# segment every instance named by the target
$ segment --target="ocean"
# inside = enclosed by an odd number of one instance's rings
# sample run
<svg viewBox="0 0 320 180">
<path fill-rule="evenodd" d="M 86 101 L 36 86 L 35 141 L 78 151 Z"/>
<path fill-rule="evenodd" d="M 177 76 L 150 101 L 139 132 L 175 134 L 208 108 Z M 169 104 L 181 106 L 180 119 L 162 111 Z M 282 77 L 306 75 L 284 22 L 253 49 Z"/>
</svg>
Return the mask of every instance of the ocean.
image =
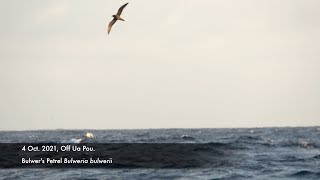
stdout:
<svg viewBox="0 0 320 180">
<path fill-rule="evenodd" d="M 299 127 L 295 128 L 251 128 L 217 129 L 152 129 L 130 130 L 49 130 L 23 131 L 0 131 L 0 143 L 189 143 L 193 144 L 202 143 L 211 143 L 225 153 L 219 153 L 209 165 L 204 167 L 176 168 L 106 168 L 101 169 L 87 168 L 74 168 L 56 169 L 52 168 L 38 169 L 22 168 L 0 169 L 0 179 L 320 179 L 320 127 Z M 205 158 L 212 161 L 212 156 L 215 152 L 201 154 Z M 83 136 L 88 132 L 92 133 L 95 138 L 87 138 Z"/>
</svg>

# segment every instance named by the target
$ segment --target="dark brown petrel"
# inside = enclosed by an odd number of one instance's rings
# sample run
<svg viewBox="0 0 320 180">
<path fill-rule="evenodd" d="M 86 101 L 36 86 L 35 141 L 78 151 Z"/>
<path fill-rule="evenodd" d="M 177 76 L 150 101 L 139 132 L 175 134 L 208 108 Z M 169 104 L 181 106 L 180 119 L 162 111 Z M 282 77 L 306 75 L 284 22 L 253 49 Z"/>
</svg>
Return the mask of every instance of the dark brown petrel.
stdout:
<svg viewBox="0 0 320 180">
<path fill-rule="evenodd" d="M 123 21 L 125 20 L 120 17 L 120 16 L 123 10 L 128 4 L 127 2 L 126 4 L 125 4 L 119 8 L 119 9 L 117 13 L 117 14 L 112 16 L 113 18 L 113 20 L 109 23 L 108 30 L 108 35 L 110 32 L 112 27 L 115 23 L 118 19 L 119 20 Z"/>
</svg>

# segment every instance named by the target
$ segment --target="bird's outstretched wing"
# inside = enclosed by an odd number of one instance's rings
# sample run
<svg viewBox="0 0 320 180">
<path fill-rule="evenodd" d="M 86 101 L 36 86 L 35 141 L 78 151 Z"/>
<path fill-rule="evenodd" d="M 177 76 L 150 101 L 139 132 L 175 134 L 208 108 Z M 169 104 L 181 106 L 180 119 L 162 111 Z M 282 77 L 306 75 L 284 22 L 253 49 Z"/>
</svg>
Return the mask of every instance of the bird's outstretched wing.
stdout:
<svg viewBox="0 0 320 180">
<path fill-rule="evenodd" d="M 110 32 L 112 27 L 115 23 L 117 20 L 115 17 L 109 24 L 108 27 L 108 35 Z"/>
<path fill-rule="evenodd" d="M 127 2 L 126 4 L 125 4 L 119 8 L 118 12 L 117 13 L 118 16 L 120 16 L 123 10 L 128 4 Z"/>
</svg>

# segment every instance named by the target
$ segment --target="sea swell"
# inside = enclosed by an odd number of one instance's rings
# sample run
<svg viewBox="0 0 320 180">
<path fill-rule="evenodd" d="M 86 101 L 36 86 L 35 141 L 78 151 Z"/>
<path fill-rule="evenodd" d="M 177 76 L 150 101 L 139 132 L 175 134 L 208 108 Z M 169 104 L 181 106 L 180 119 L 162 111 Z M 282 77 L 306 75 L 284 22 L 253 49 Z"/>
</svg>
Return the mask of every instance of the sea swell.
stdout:
<svg viewBox="0 0 320 180">
<path fill-rule="evenodd" d="M 24 131 L 0 131 L 0 143 L 81 143 L 165 143 L 208 144 L 203 146 L 199 146 L 190 150 L 198 155 L 200 159 L 206 162 L 206 166 L 197 167 L 186 164 L 183 168 L 176 169 L 174 164 L 168 164 L 160 168 L 134 169 L 127 167 L 124 163 L 121 168 L 115 169 L 48 169 L 44 170 L 40 169 L 0 169 L 1 177 L 6 179 L 25 179 L 44 178 L 49 177 L 55 179 L 110 179 L 120 177 L 134 179 L 182 179 L 190 177 L 195 177 L 192 179 L 246 179 L 250 178 L 267 179 L 291 178 L 296 179 L 320 179 L 320 127 L 306 127 L 304 128 L 265 128 L 231 129 L 154 129 L 132 130 L 56 130 Z M 92 138 L 84 136 L 88 131 L 95 136 Z M 140 162 L 130 165 L 138 167 Z M 141 160 L 147 162 L 151 160 L 146 158 Z"/>
</svg>

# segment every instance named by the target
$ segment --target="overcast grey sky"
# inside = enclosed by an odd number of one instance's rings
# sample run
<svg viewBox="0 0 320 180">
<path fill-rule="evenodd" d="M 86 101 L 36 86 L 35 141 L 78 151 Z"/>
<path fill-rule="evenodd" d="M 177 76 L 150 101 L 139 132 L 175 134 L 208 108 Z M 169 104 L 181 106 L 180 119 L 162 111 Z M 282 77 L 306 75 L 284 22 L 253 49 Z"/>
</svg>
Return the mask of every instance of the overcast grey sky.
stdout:
<svg viewBox="0 0 320 180">
<path fill-rule="evenodd" d="M 234 127 L 295 126 L 320 125 L 320 0 L 164 0 L 158 1 L 142 0 L 130 1 L 122 15 L 126 22 L 117 22 L 108 37 L 106 27 L 119 7 L 128 1 L 82 0 L 0 0 L 0 130 L 49 129 L 63 128 L 68 129 L 90 128 L 99 129 L 126 128 L 201 128 Z"/>
</svg>

